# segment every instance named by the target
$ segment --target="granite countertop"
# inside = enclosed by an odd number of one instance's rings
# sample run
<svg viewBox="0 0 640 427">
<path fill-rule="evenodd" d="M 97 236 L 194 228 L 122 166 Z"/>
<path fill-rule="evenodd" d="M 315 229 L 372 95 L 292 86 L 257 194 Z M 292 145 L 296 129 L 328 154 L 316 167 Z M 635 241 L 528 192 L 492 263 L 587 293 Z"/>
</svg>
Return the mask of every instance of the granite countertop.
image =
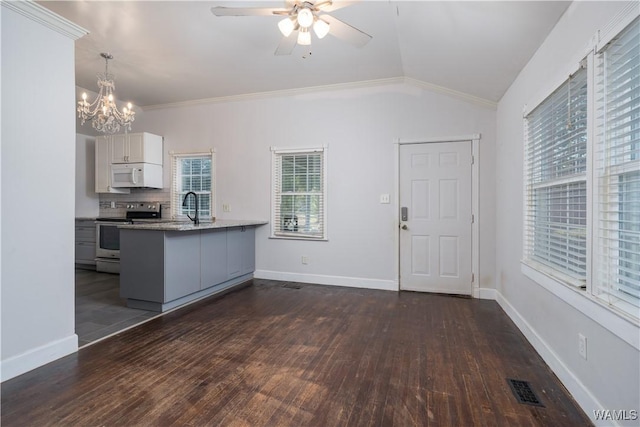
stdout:
<svg viewBox="0 0 640 427">
<path fill-rule="evenodd" d="M 251 226 L 264 225 L 268 223 L 267 221 L 255 220 L 222 220 L 218 219 L 214 221 L 207 220 L 201 221 L 199 225 L 194 225 L 192 221 L 168 221 L 145 223 L 119 225 L 118 228 L 123 229 L 130 229 L 156 231 L 187 231 L 213 229 L 228 228 L 234 227 Z"/>
<path fill-rule="evenodd" d="M 78 216 L 80 217 L 75 217 L 75 220 L 84 221 L 95 221 L 96 219 L 96 217 L 90 217 Z"/>
</svg>

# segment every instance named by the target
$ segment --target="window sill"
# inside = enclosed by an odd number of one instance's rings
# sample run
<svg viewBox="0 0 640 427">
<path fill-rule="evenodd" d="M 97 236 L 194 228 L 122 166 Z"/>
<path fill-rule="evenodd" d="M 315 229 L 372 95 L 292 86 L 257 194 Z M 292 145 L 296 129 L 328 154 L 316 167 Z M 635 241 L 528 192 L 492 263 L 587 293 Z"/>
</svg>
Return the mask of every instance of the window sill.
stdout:
<svg viewBox="0 0 640 427">
<path fill-rule="evenodd" d="M 566 284 L 534 267 L 526 262 L 521 261 L 521 272 L 526 276 L 563 301 L 632 346 L 637 350 L 640 350 L 640 319 L 635 318 L 606 303 L 597 297 L 590 294 L 585 290 Z"/>
<path fill-rule="evenodd" d="M 311 237 L 295 236 L 275 236 L 271 235 L 273 236 L 269 236 L 269 239 L 280 240 L 290 240 L 309 241 L 313 241 L 326 242 L 329 240 L 326 238 L 315 238 Z"/>
</svg>

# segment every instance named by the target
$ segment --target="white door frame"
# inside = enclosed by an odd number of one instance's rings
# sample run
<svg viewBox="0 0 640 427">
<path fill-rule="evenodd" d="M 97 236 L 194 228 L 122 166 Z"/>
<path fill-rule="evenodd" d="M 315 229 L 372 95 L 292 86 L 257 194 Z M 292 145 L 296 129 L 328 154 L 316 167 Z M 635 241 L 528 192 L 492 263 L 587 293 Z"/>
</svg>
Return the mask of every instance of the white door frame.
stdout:
<svg viewBox="0 0 640 427">
<path fill-rule="evenodd" d="M 400 146 L 410 144 L 419 144 L 452 142 L 470 142 L 472 150 L 472 214 L 474 219 L 472 223 L 472 292 L 471 294 L 473 298 L 481 298 L 480 294 L 479 279 L 480 275 L 479 266 L 479 225 L 480 221 L 479 210 L 479 142 L 482 136 L 478 133 L 469 135 L 418 139 L 398 139 L 394 142 L 395 183 L 396 192 L 394 201 L 395 211 L 394 218 L 397 229 L 395 235 L 396 255 L 396 266 L 397 290 L 400 291 L 400 190 Z"/>
</svg>

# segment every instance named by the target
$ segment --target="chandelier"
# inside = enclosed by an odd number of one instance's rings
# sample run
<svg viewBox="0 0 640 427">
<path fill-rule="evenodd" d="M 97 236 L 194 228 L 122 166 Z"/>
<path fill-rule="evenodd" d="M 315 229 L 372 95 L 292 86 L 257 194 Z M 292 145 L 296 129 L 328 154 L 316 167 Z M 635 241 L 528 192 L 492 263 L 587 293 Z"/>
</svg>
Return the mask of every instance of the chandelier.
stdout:
<svg viewBox="0 0 640 427">
<path fill-rule="evenodd" d="M 132 104 L 128 103 L 126 107 L 123 107 L 122 111 L 118 111 L 115 101 L 114 91 L 115 87 L 113 75 L 109 74 L 108 69 L 108 61 L 114 58 L 110 53 L 102 53 L 99 55 L 105 59 L 105 70 L 104 74 L 98 74 L 99 95 L 90 105 L 87 99 L 87 93 L 82 93 L 82 100 L 78 101 L 77 111 L 82 124 L 91 119 L 93 128 L 100 132 L 107 133 L 114 133 L 119 131 L 122 126 L 126 132 L 131 130 L 131 124 L 135 118 L 135 113 L 132 109 Z"/>
</svg>

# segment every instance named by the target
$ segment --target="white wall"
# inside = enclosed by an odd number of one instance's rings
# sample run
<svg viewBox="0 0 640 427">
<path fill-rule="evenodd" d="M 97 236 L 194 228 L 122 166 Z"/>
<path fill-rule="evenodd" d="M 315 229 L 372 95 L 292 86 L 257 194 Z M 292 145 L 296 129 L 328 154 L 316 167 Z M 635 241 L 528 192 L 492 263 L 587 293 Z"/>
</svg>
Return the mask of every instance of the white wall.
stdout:
<svg viewBox="0 0 640 427">
<path fill-rule="evenodd" d="M 481 285 L 487 287 L 494 287 L 494 201 L 495 111 L 438 93 L 427 91 L 408 84 L 393 84 L 382 86 L 323 91 L 276 97 L 145 111 L 134 124 L 134 131 L 146 131 L 165 136 L 165 187 L 169 187 L 169 151 L 184 152 L 216 149 L 216 217 L 222 218 L 270 220 L 271 147 L 309 147 L 328 144 L 328 242 L 312 242 L 268 239 L 269 226 L 259 228 L 257 235 L 256 276 L 356 286 L 396 289 L 398 276 L 396 236 L 398 231 L 397 205 L 379 203 L 379 194 L 388 193 L 395 201 L 397 174 L 394 141 L 406 139 L 482 134 L 480 145 L 481 169 Z M 231 213 L 222 213 L 222 203 L 230 204 Z M 309 265 L 301 265 L 301 255 L 309 256 Z"/>
<path fill-rule="evenodd" d="M 598 29 L 603 29 L 623 7 L 625 3 L 605 2 L 574 2 L 499 103 L 497 118 L 497 167 L 496 182 L 497 208 L 496 265 L 498 300 L 579 402 L 587 415 L 592 416 L 595 409 L 625 410 L 639 410 L 640 394 L 640 354 L 636 343 L 640 334 L 638 326 L 615 315 L 574 291 L 560 289 L 573 304 L 566 302 L 521 273 L 523 222 L 523 105 L 532 102 L 567 77 L 571 60 L 578 58 Z M 587 336 L 588 357 L 586 361 L 578 355 L 578 332 Z"/>
<path fill-rule="evenodd" d="M 75 191 L 75 217 L 97 217 L 99 214 L 99 197 L 95 190 L 95 137 L 80 134 L 76 134 L 76 167 L 75 178 L 76 182 Z"/>
<path fill-rule="evenodd" d="M 1 375 L 4 380 L 77 350 L 77 337 L 74 332 L 74 237 L 75 157 L 74 84 L 74 40 L 17 12 L 11 6 L 37 12 L 40 7 L 32 4 L 8 6 L 2 3 L 2 163 L 1 167 L 2 229 L 2 280 L 2 330 Z"/>
</svg>

